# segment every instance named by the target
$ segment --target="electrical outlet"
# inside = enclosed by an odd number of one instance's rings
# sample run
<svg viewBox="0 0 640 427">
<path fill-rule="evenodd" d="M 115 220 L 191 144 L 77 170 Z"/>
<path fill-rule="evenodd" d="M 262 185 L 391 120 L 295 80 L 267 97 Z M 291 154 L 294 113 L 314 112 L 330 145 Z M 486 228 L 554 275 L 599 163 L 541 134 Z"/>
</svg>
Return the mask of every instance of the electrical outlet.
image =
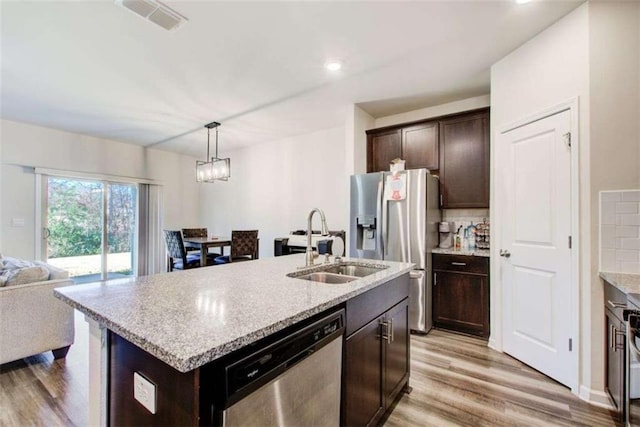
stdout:
<svg viewBox="0 0 640 427">
<path fill-rule="evenodd" d="M 136 372 L 134 374 L 134 398 L 138 401 L 148 410 L 153 414 L 157 413 L 156 412 L 156 386 L 151 382 Z"/>
</svg>

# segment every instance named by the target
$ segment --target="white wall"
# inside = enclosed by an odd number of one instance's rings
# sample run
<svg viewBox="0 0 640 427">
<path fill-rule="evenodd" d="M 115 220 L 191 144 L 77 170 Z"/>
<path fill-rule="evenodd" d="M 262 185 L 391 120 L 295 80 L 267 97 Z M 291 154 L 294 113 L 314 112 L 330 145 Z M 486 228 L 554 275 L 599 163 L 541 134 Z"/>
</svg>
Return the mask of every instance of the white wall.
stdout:
<svg viewBox="0 0 640 427">
<path fill-rule="evenodd" d="M 601 390 L 604 386 L 604 335 L 602 326 L 604 317 L 603 286 L 598 276 L 599 260 L 599 191 L 606 190 L 635 189 L 640 179 L 640 123 L 637 119 L 640 113 L 639 85 L 640 81 L 640 22 L 639 18 L 640 2 L 591 2 L 589 6 L 590 88 L 590 121 L 589 125 L 590 151 L 590 228 L 591 242 L 590 249 L 591 261 L 589 273 L 590 286 L 591 306 L 585 309 L 591 312 L 590 324 L 584 326 L 591 336 L 591 361 L 592 389 Z"/>
<path fill-rule="evenodd" d="M 491 106 L 490 105 L 490 95 L 486 94 L 481 96 L 460 100 L 445 104 L 424 108 L 403 113 L 386 116 L 375 119 L 374 128 L 389 126 L 432 118 Z"/>
<path fill-rule="evenodd" d="M 231 158 L 231 177 L 229 181 L 210 184 L 200 184 L 201 207 L 199 223 L 217 235 L 230 236 L 233 229 L 258 229 L 260 240 L 260 258 L 273 256 L 273 246 L 274 238 L 287 236 L 291 230 L 306 229 L 308 212 L 315 207 L 324 210 L 329 230 L 346 230 L 348 223 L 349 197 L 349 174 L 345 154 L 345 127 L 339 127 L 224 153 Z M 320 221 L 316 214 L 313 220 L 314 229 L 320 229 Z"/>
<path fill-rule="evenodd" d="M 375 128 L 375 119 L 366 112 L 356 105 L 352 105 L 347 114 L 346 121 L 346 132 L 345 147 L 347 151 L 347 165 L 349 174 L 361 174 L 366 173 L 366 147 L 367 141 L 366 130 Z"/>
<path fill-rule="evenodd" d="M 198 203 L 198 191 L 195 181 L 195 159 L 185 156 L 158 150 L 147 150 L 140 146 L 86 136 L 2 119 L 0 133 L 2 149 L 0 160 L 0 250 L 3 254 L 32 259 L 39 257 L 35 252 L 35 217 L 40 214 L 35 211 L 35 177 L 32 167 L 38 167 L 127 177 L 144 178 L 158 181 L 162 184 L 165 203 L 164 228 L 179 228 L 186 222 L 194 222 L 197 217 Z M 11 227 L 11 218 L 25 218 L 25 227 Z"/>
<path fill-rule="evenodd" d="M 502 339 L 500 298 L 502 290 L 499 250 L 501 220 L 497 207 L 496 192 L 500 187 L 495 170 L 504 162 L 496 156 L 495 144 L 497 132 L 504 126 L 573 98 L 579 97 L 579 115 L 580 131 L 578 148 L 580 156 L 581 238 L 580 257 L 582 279 L 580 285 L 581 291 L 581 368 L 580 383 L 602 391 L 602 378 L 592 378 L 591 364 L 599 365 L 601 360 L 592 360 L 592 346 L 602 344 L 598 339 L 602 328 L 597 326 L 593 343 L 591 331 L 591 279 L 590 229 L 589 142 L 589 4 L 584 4 L 525 44 L 492 66 L 491 75 L 491 194 L 492 239 L 491 328 L 491 340 L 500 346 Z"/>
<path fill-rule="evenodd" d="M 603 291 L 598 275 L 598 193 L 602 190 L 634 188 L 640 180 L 640 120 L 640 101 L 638 96 L 640 80 L 640 2 L 590 2 L 581 6 L 492 67 L 492 142 L 501 126 L 548 108 L 574 97 L 579 97 L 579 149 L 580 243 L 579 249 L 580 267 L 580 370 L 581 397 L 604 404 L 609 404 L 604 392 Z M 499 300 L 500 284 L 500 262 L 496 252 L 492 254 L 492 304 Z M 500 337 L 499 319 L 492 318 L 492 337 Z M 499 227 L 494 227 L 493 251 L 498 250 L 497 244 L 500 240 Z M 492 198 L 500 184 L 492 174 Z M 496 202 L 492 200 L 492 217 L 498 225 L 500 220 L 495 211 Z M 492 163 L 498 168 L 502 159 L 497 159 L 492 145 Z M 492 315 L 497 307 L 492 305 Z"/>
</svg>

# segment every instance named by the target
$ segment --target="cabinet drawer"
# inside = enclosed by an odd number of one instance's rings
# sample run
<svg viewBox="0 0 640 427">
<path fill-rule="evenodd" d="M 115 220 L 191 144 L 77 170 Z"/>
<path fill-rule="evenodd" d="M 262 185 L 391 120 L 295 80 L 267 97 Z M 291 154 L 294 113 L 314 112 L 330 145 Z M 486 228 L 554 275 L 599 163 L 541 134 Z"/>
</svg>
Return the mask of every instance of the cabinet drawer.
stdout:
<svg viewBox="0 0 640 427">
<path fill-rule="evenodd" d="M 488 275 L 489 269 L 489 259 L 485 257 L 480 257 L 464 255 L 433 254 L 433 270 L 441 270 Z"/>
<path fill-rule="evenodd" d="M 609 309 L 620 321 L 623 319 L 623 310 L 627 305 L 627 298 L 625 294 L 614 286 L 609 283 L 605 281 L 604 284 L 604 300 L 605 308 Z"/>
</svg>

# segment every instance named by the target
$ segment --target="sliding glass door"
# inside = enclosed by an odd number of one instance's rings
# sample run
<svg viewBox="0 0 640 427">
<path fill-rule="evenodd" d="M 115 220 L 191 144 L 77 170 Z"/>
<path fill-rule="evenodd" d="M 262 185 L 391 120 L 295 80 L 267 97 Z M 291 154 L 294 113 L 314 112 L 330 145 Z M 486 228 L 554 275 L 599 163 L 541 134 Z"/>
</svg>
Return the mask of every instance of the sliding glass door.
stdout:
<svg viewBox="0 0 640 427">
<path fill-rule="evenodd" d="M 137 185 L 133 184 L 48 176 L 45 181 L 46 189 L 46 199 L 43 218 L 43 258 L 49 263 L 69 271 L 71 278 L 80 283 L 123 277 L 134 276 L 136 269 L 138 190 Z"/>
</svg>

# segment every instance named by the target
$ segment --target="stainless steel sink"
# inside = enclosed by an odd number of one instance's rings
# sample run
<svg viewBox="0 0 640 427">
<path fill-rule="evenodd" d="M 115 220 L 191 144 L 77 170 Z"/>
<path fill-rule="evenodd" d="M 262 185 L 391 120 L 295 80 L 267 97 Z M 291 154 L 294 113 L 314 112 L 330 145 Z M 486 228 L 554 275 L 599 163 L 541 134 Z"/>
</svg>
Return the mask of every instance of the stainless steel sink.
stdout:
<svg viewBox="0 0 640 427">
<path fill-rule="evenodd" d="M 312 272 L 305 274 L 302 272 L 291 273 L 286 276 L 300 279 L 331 284 L 336 284 L 347 283 L 378 272 L 389 267 L 383 265 L 379 266 L 361 265 L 354 263 L 344 263 L 339 265 L 334 264 L 323 266 L 319 266 Z"/>
<path fill-rule="evenodd" d="M 338 274 L 325 272 L 316 272 L 305 275 L 296 277 L 296 278 L 301 279 L 324 283 L 333 284 L 338 284 L 347 283 L 359 279 L 359 277 Z"/>
<path fill-rule="evenodd" d="M 364 277 L 378 272 L 385 268 L 379 268 L 366 266 L 356 265 L 335 265 L 321 271 L 335 274 L 360 277 Z"/>
</svg>

